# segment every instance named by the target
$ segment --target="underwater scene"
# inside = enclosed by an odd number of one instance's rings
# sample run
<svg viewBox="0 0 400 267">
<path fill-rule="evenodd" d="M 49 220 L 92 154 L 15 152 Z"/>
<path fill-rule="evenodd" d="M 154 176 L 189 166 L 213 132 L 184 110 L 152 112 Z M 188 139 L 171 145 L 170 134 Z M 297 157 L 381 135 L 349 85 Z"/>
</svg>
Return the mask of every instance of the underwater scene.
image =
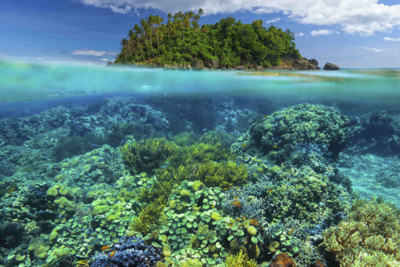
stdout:
<svg viewBox="0 0 400 267">
<path fill-rule="evenodd" d="M 282 71 L 274 70 L 252 71 L 194 71 L 108 66 L 12 63 L 2 62 L 0 70 L 0 266 L 94 266 L 255 266 L 400 266 L 400 69 L 342 69 L 338 71 Z"/>
</svg>

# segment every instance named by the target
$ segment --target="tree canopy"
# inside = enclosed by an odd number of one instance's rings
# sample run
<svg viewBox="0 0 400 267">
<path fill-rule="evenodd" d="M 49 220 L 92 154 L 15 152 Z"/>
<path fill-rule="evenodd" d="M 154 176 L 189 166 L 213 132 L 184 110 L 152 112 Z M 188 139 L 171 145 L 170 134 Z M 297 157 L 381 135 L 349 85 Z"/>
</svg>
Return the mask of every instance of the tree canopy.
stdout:
<svg viewBox="0 0 400 267">
<path fill-rule="evenodd" d="M 166 24 L 163 18 L 158 15 L 153 15 L 141 20 L 140 25 L 135 25 L 129 32 L 128 38 L 121 41 L 122 50 L 114 63 L 139 64 L 154 66 L 175 65 L 183 67 L 190 65 L 196 68 L 230 68 L 256 66 L 271 67 L 280 65 L 282 59 L 300 59 L 301 56 L 294 43 L 294 34 L 289 30 L 284 31 L 273 26 L 265 28 L 261 20 L 256 20 L 249 24 L 245 24 L 230 17 L 225 18 L 214 24 L 205 24 L 200 27 L 199 20 L 204 11 L 200 8 L 197 13 L 192 12 L 169 14 Z"/>
</svg>

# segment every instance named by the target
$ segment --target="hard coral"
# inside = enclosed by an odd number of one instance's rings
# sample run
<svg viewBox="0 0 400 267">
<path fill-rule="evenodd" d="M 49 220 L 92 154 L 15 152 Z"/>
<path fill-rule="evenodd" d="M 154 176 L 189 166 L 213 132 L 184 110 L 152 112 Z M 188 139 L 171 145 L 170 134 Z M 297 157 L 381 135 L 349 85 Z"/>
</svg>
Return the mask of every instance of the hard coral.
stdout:
<svg viewBox="0 0 400 267">
<path fill-rule="evenodd" d="M 247 134 L 241 137 L 235 145 L 239 150 L 250 149 L 250 152 L 259 152 L 278 162 L 283 162 L 288 158 L 297 144 L 302 143 L 316 144 L 324 146 L 335 156 L 343 149 L 347 139 L 347 126 L 349 123 L 349 119 L 334 108 L 320 105 L 301 104 L 296 106 L 277 111 L 267 117 L 262 121 L 252 126 Z"/>
<path fill-rule="evenodd" d="M 296 265 L 296 263 L 290 258 L 288 254 L 285 253 L 275 254 L 270 265 L 270 267 L 295 267 Z"/>
<path fill-rule="evenodd" d="M 125 237 L 121 238 L 119 242 L 113 245 L 112 250 L 108 255 L 102 254 L 97 254 L 94 259 L 90 266 L 93 267 L 121 267 L 140 267 L 155 266 L 157 262 L 162 260 L 162 254 L 161 249 L 145 244 L 143 239 L 139 237 L 134 236 L 129 238 Z"/>
<path fill-rule="evenodd" d="M 353 210 L 346 219 L 337 226 L 329 229 L 324 233 L 324 242 L 327 251 L 335 254 L 337 260 L 341 266 L 400 266 L 400 218 L 400 210 L 393 205 L 374 199 L 367 201 L 359 201 L 355 203 Z"/>
</svg>

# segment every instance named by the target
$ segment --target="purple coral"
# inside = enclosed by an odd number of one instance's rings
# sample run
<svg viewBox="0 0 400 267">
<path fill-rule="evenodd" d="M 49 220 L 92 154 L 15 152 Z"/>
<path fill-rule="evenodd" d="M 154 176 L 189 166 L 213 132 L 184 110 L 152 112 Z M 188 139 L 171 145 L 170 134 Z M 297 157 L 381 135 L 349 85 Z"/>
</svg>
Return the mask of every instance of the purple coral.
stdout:
<svg viewBox="0 0 400 267">
<path fill-rule="evenodd" d="M 162 260 L 161 249 L 150 245 L 146 245 L 143 239 L 139 237 L 134 236 L 129 238 L 125 237 L 121 238 L 118 243 L 113 245 L 112 250 L 108 255 L 102 254 L 97 253 L 90 267 L 131 267 L 135 266 L 140 267 L 151 266 L 155 266 L 157 262 Z"/>
</svg>

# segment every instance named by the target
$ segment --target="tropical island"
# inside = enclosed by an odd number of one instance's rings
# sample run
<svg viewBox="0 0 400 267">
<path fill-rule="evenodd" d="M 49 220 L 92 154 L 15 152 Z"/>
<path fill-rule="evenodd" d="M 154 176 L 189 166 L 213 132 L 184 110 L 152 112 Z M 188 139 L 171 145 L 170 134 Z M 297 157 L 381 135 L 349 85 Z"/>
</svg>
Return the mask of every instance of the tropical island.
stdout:
<svg viewBox="0 0 400 267">
<path fill-rule="evenodd" d="M 114 62 L 118 64 L 130 64 L 143 66 L 162 67 L 170 69 L 235 69 L 239 70 L 250 69 L 258 70 L 269 69 L 319 69 L 317 60 L 303 58 L 296 47 L 294 34 L 288 29 L 284 31 L 274 26 L 264 28 L 262 20 L 256 20 L 249 24 L 245 24 L 230 17 L 225 18 L 214 24 L 205 24 L 200 26 L 199 21 L 204 12 L 200 8 L 197 13 L 191 12 L 168 14 L 168 22 L 164 24 L 164 19 L 158 15 L 151 15 L 137 24 L 129 31 L 128 38 L 121 41 L 122 50 Z"/>
</svg>

